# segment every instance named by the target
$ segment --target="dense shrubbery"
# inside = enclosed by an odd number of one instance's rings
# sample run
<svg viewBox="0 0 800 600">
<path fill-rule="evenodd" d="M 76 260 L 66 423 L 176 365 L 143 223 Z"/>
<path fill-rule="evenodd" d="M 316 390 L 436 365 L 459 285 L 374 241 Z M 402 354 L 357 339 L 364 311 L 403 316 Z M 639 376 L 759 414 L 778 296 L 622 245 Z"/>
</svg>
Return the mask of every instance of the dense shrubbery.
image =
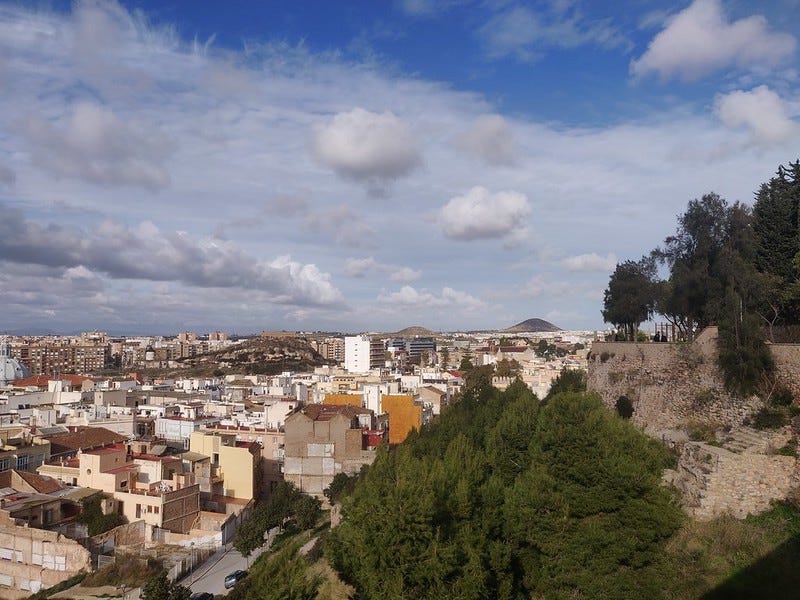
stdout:
<svg viewBox="0 0 800 600">
<path fill-rule="evenodd" d="M 99 494 L 84 501 L 82 511 L 77 520 L 88 525 L 88 535 L 91 537 L 110 530 L 125 523 L 124 518 L 119 514 L 115 512 L 107 514 L 103 514 L 101 506 L 101 499 Z"/>
<path fill-rule="evenodd" d="M 392 452 L 384 449 L 344 505 L 345 521 L 331 533 L 325 552 L 333 565 L 362 598 L 500 598 L 557 597 L 616 598 L 658 597 L 663 583 L 663 545 L 679 525 L 682 516 L 658 481 L 666 458 L 663 449 L 604 408 L 594 396 L 574 391 L 553 395 L 545 406 L 519 381 L 502 393 L 478 384 L 435 423 Z M 561 381 L 569 391 L 577 381 L 566 371 Z"/>
<path fill-rule="evenodd" d="M 275 527 L 282 527 L 288 519 L 294 518 L 297 526 L 301 529 L 308 529 L 313 527 L 320 516 L 321 504 L 318 499 L 303 494 L 290 483 L 282 481 L 272 492 L 267 502 L 259 502 L 255 507 L 250 520 L 242 524 L 237 531 L 233 544 L 238 551 L 245 556 L 249 556 L 253 551 L 264 543 L 264 536 L 267 531 Z"/>
</svg>

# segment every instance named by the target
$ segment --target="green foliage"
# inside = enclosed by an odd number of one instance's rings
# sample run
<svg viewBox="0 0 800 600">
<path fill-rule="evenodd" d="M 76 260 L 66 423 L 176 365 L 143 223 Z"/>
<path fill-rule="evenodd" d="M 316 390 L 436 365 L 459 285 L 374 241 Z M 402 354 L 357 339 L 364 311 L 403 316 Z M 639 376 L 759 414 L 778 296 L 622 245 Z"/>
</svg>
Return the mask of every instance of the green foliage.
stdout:
<svg viewBox="0 0 800 600">
<path fill-rule="evenodd" d="M 659 482 L 666 458 L 662 448 L 607 411 L 596 397 L 573 391 L 553 396 L 544 407 L 522 382 L 515 382 L 504 393 L 478 386 L 434 422 L 391 452 L 384 448 L 350 497 L 343 498 L 343 523 L 331 532 L 325 555 L 345 581 L 356 587 L 358 598 L 480 598 L 577 597 L 631 598 L 658 596 L 663 564 L 663 543 L 680 523 L 681 515 Z M 566 390 L 577 384 L 570 375 L 561 381 Z"/>
<path fill-rule="evenodd" d="M 317 596 L 317 591 L 321 581 L 319 577 L 311 574 L 307 568 L 307 562 L 298 552 L 300 544 L 296 542 L 288 545 L 279 552 L 258 561 L 248 572 L 248 576 L 242 585 L 236 585 L 226 597 L 230 600 L 314 600 Z"/>
<path fill-rule="evenodd" d="M 624 332 L 625 339 L 635 342 L 639 324 L 650 317 L 654 310 L 656 302 L 656 267 L 654 259 L 650 257 L 644 257 L 639 261 L 626 261 L 617 265 L 615 271 L 611 276 L 604 297 L 604 306 L 602 313 L 604 321 L 613 325 Z"/>
<path fill-rule="evenodd" d="M 71 588 L 81 583 L 86 576 L 86 573 L 81 572 L 55 585 L 40 591 L 28 597 L 27 600 L 44 600 L 58 593 Z"/>
<path fill-rule="evenodd" d="M 785 408 L 781 407 L 764 406 L 755 413 L 752 418 L 752 426 L 758 429 L 777 429 L 786 425 L 790 422 L 788 412 Z"/>
<path fill-rule="evenodd" d="M 774 363 L 769 349 L 766 345 L 764 336 L 757 316 L 742 312 L 742 298 L 729 287 L 719 323 L 719 364 L 722 370 L 726 388 L 731 392 L 743 395 L 753 394 L 761 380 L 774 371 Z"/>
<path fill-rule="evenodd" d="M 517 360 L 502 359 L 495 364 L 495 375 L 499 377 L 513 377 L 518 375 L 521 370 L 521 366 Z"/>
<path fill-rule="evenodd" d="M 617 412 L 620 417 L 624 419 L 630 419 L 634 413 L 634 409 L 632 401 L 626 396 L 622 395 L 616 400 L 615 407 Z"/>
<path fill-rule="evenodd" d="M 120 525 L 124 524 L 125 520 L 122 516 L 115 512 L 107 514 L 103 514 L 101 506 L 101 497 L 97 495 L 82 502 L 83 509 L 77 520 L 88 525 L 88 533 L 90 537 L 106 532 Z"/>
<path fill-rule="evenodd" d="M 795 161 L 786 167 L 780 166 L 775 177 L 760 187 L 753 209 L 753 228 L 756 244 L 756 264 L 760 272 L 770 277 L 771 284 L 761 299 L 759 313 L 771 326 L 773 322 L 797 324 L 800 320 L 800 267 L 797 259 L 800 254 L 800 221 L 800 161 Z"/>
<path fill-rule="evenodd" d="M 321 501 L 315 497 L 304 495 L 296 500 L 294 507 L 295 517 L 297 525 L 301 530 L 310 529 L 314 527 L 321 513 Z"/>
<path fill-rule="evenodd" d="M 469 371 L 474 368 L 471 358 L 468 356 L 463 356 L 460 362 L 458 371 Z"/>
<path fill-rule="evenodd" d="M 338 502 L 342 496 L 347 495 L 351 492 L 359 478 L 358 475 L 351 476 L 344 473 L 337 473 L 334 477 L 328 487 L 324 490 L 324 494 L 331 504 L 334 504 Z"/>
<path fill-rule="evenodd" d="M 250 520 L 242 524 L 237 531 L 233 541 L 234 546 L 243 556 L 249 556 L 253 551 L 264 543 L 264 536 L 267 531 L 275 527 L 282 527 L 287 520 L 293 517 L 297 520 L 297 525 L 303 529 L 313 528 L 321 512 L 319 501 L 303 494 L 288 482 L 282 482 L 277 485 L 266 502 L 260 502 L 255 505 Z"/>
<path fill-rule="evenodd" d="M 162 569 L 158 574 L 148 580 L 141 590 L 141 600 L 189 600 L 191 592 L 188 588 L 168 581 L 166 572 Z"/>
<path fill-rule="evenodd" d="M 563 368 L 559 375 L 552 383 L 545 400 L 546 401 L 558 394 L 568 392 L 582 392 L 586 390 L 586 374 L 583 370 Z"/>
</svg>

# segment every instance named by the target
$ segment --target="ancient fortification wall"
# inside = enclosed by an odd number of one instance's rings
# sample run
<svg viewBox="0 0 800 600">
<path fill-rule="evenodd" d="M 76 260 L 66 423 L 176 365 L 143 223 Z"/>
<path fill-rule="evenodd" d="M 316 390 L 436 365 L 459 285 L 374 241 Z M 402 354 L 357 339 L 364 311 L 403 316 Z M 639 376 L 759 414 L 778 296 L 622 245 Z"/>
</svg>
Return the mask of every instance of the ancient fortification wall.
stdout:
<svg viewBox="0 0 800 600">
<path fill-rule="evenodd" d="M 615 410 L 618 398 L 624 395 L 630 399 L 634 410 L 632 420 L 650 435 L 675 445 L 680 452 L 677 470 L 667 474 L 667 479 L 681 491 L 684 507 L 696 518 L 707 519 L 726 512 L 740 518 L 767 509 L 771 501 L 785 498 L 800 485 L 800 472 L 797 458 L 775 454 L 793 434 L 789 428 L 773 432 L 758 432 L 745 426 L 748 418 L 764 404 L 758 397 L 738 398 L 727 394 L 717 363 L 717 329 L 708 327 L 691 343 L 594 343 L 588 370 L 588 389 L 598 393 L 610 410 Z M 780 382 L 800 398 L 800 345 L 776 345 L 771 346 Z M 720 431 L 716 443 L 724 447 L 689 441 L 686 431 L 699 428 Z"/>
<path fill-rule="evenodd" d="M 757 398 L 743 399 L 730 396 L 725 390 L 717 362 L 717 328 L 707 328 L 691 343 L 654 343 L 600 342 L 593 344 L 588 371 L 588 389 L 600 394 L 605 404 L 613 410 L 620 395 L 628 396 L 634 407 L 633 421 L 654 437 L 663 437 L 673 430 L 702 425 L 721 428 L 737 427 L 762 404 Z"/>
</svg>

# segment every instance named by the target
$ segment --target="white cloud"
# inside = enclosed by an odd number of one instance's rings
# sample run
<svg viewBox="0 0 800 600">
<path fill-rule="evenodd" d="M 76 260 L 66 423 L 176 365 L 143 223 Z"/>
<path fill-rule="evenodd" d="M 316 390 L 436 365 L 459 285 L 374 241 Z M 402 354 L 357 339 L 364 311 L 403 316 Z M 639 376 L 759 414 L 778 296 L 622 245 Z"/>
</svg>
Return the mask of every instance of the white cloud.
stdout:
<svg viewBox="0 0 800 600">
<path fill-rule="evenodd" d="M 373 193 L 382 193 L 389 182 L 410 173 L 420 162 L 420 157 L 411 131 L 407 124 L 389 111 L 379 114 L 355 107 L 352 111 L 336 114 L 327 125 L 317 127 L 314 134 L 313 151 L 317 159 L 337 172 L 340 176 L 367 184 Z"/>
<path fill-rule="evenodd" d="M 715 113 L 725 126 L 732 128 L 746 128 L 750 133 L 753 143 L 763 146 L 780 144 L 797 139 L 800 134 L 800 124 L 791 118 L 788 105 L 773 91 L 766 86 L 760 86 L 749 91 L 735 91 L 725 95 L 718 96 L 715 103 Z"/>
<path fill-rule="evenodd" d="M 386 274 L 389 274 L 389 278 L 393 281 L 402 282 L 409 282 L 418 279 L 421 275 L 421 271 L 415 270 L 409 267 L 403 267 L 379 262 L 372 257 L 364 258 L 350 258 L 345 261 L 344 271 L 347 276 L 355 278 L 363 278 L 371 271 L 375 271 Z"/>
<path fill-rule="evenodd" d="M 384 293 L 378 296 L 378 301 L 410 308 L 461 308 L 467 310 L 472 310 L 486 306 L 481 300 L 465 292 L 455 290 L 449 287 L 444 287 L 438 295 L 425 289 L 419 290 L 411 286 L 406 285 L 396 292 L 388 294 Z"/>
<path fill-rule="evenodd" d="M 564 264 L 570 272 L 589 272 L 593 271 L 606 272 L 613 270 L 617 263 L 617 258 L 615 254 L 610 253 L 605 256 L 598 255 L 597 253 L 588 253 L 565 258 Z"/>
<path fill-rule="evenodd" d="M 347 259 L 344 269 L 345 274 L 350 277 L 357 278 L 363 277 L 370 271 L 376 268 L 378 264 L 373 257 L 359 259 L 353 258 Z"/>
<path fill-rule="evenodd" d="M 108 108 L 82 101 L 74 106 L 72 113 L 60 127 L 55 127 L 41 115 L 30 115 L 23 124 L 23 132 L 32 148 L 33 161 L 57 176 L 79 178 L 93 183 L 130 185 L 155 190 L 165 187 L 171 179 L 163 164 L 170 151 L 171 145 L 164 135 L 142 124 L 130 124 L 122 121 Z"/>
<path fill-rule="evenodd" d="M 776 66 L 790 60 L 795 50 L 796 40 L 792 35 L 769 30 L 766 18 L 760 15 L 755 15 L 732 22 L 725 16 L 720 0 L 695 0 L 691 5 L 676 15 L 660 33 L 652 40 L 644 54 L 630 65 L 631 73 L 638 77 L 656 73 L 663 79 L 676 78 L 688 80 L 695 80 L 716 70 L 732 67 L 751 69 Z"/>
<path fill-rule="evenodd" d="M 472 125 L 469 130 L 458 138 L 458 145 L 461 149 L 485 162 L 490 165 L 509 166 L 515 164 L 520 151 L 514 138 L 513 130 L 502 116 L 494 114 L 480 115 Z"/>
<path fill-rule="evenodd" d="M 390 273 L 390 279 L 393 281 L 403 283 L 410 282 L 419 279 L 423 273 L 419 270 L 416 270 L 409 267 L 400 267 Z"/>
<path fill-rule="evenodd" d="M 550 47 L 572 48 L 587 44 L 608 48 L 625 45 L 628 43 L 611 24 L 607 19 L 584 19 L 576 9 L 566 4 L 555 3 L 549 12 L 535 12 L 526 6 L 516 5 L 495 15 L 478 31 L 491 58 L 499 58 L 510 56 L 522 61 L 531 61 L 539 58 L 543 48 Z"/>
<path fill-rule="evenodd" d="M 498 238 L 507 238 L 525 231 L 527 227 L 527 220 L 531 211 L 526 195 L 515 191 L 504 191 L 493 193 L 483 187 L 477 186 L 469 190 L 466 194 L 452 198 L 440 211 L 439 218 L 443 233 L 446 237 L 459 240 L 468 240 Z"/>
</svg>

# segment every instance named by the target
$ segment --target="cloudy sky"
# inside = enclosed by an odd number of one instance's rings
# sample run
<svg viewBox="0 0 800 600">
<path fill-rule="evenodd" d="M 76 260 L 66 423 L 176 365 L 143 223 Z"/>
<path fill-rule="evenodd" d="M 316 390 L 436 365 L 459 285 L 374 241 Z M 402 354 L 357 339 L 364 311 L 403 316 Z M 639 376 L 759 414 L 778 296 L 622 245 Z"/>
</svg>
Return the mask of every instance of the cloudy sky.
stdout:
<svg viewBox="0 0 800 600">
<path fill-rule="evenodd" d="M 363 331 L 422 325 L 437 330 L 505 327 L 534 316 L 568 329 L 601 328 L 602 295 L 616 262 L 645 254 L 675 229 L 675 218 L 691 199 L 713 190 L 729 200 L 748 201 L 779 165 L 800 157 L 800 82 L 797 68 L 800 0 L 697 0 L 693 2 L 556 0 L 398 0 L 394 1 L 172 0 L 0 1 L 0 331 L 74 332 L 94 327 L 116 333 L 169 333 L 218 329 L 243 333 L 271 329 Z"/>
</svg>

